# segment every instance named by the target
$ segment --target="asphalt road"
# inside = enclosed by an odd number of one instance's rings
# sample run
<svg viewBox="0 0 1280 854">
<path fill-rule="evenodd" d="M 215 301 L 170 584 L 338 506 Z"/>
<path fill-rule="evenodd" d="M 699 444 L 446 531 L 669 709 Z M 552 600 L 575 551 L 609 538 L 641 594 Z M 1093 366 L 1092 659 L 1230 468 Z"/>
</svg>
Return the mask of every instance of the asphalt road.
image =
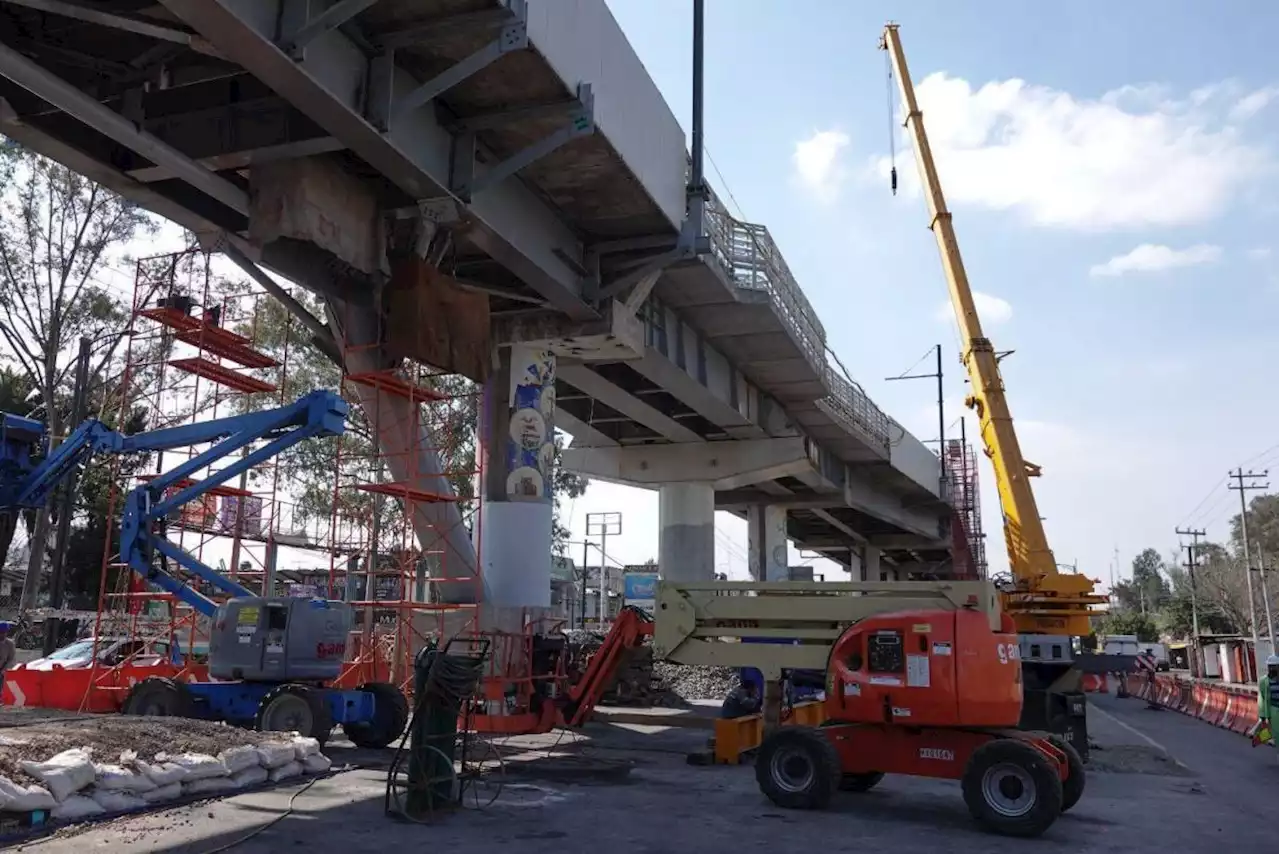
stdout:
<svg viewBox="0 0 1280 854">
<path fill-rule="evenodd" d="M 501 845 L 516 848 L 523 854 L 657 854 L 671 851 L 732 852 L 813 850 L 862 853 L 877 849 L 903 854 L 949 851 L 977 854 L 1026 851 L 1095 854 L 1158 852 L 1184 854 L 1273 854 L 1277 849 L 1277 751 L 1250 747 L 1248 740 L 1170 711 L 1149 713 L 1140 701 L 1100 698 L 1089 724 L 1098 748 L 1084 799 L 1038 841 L 1011 840 L 986 834 L 972 825 L 955 783 L 892 776 L 870 794 L 841 796 L 830 810 L 812 813 L 777 810 L 758 793 L 750 767 L 688 767 L 682 754 L 706 739 L 706 732 L 621 725 L 589 727 L 590 742 L 523 740 L 540 770 L 508 774 L 505 787 L 488 808 L 442 817 L 426 827 L 383 817 L 383 773 L 375 769 L 352 770 L 318 781 L 301 793 L 298 787 L 255 793 L 72 831 L 19 849 L 46 854 L 135 851 L 205 854 L 229 849 L 239 854 L 273 854 L 282 850 L 373 852 L 430 848 L 455 854 L 486 854 Z M 623 780 L 597 779 L 596 771 L 628 760 L 635 764 Z M 380 758 L 338 749 L 331 751 L 336 760 Z M 523 757 L 511 755 L 510 769 Z"/>
</svg>

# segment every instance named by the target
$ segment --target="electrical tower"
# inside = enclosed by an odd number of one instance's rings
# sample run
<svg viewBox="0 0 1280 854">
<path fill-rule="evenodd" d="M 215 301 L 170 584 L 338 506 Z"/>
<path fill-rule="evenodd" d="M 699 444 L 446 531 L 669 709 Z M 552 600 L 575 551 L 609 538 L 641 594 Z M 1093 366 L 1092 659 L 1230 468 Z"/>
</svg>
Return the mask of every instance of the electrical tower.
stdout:
<svg viewBox="0 0 1280 854">
<path fill-rule="evenodd" d="M 1267 483 L 1258 485 L 1256 481 L 1269 475 L 1268 469 L 1258 474 L 1252 471 L 1246 472 L 1239 468 L 1229 473 L 1229 479 L 1234 480 L 1235 484 L 1228 484 L 1228 488 L 1239 492 L 1241 507 L 1241 533 L 1248 601 L 1250 625 L 1253 643 L 1254 655 L 1252 681 L 1257 681 L 1257 664 L 1256 660 L 1259 638 L 1253 592 L 1251 565 L 1251 553 L 1248 533 L 1246 492 L 1266 489 L 1271 485 Z"/>
</svg>

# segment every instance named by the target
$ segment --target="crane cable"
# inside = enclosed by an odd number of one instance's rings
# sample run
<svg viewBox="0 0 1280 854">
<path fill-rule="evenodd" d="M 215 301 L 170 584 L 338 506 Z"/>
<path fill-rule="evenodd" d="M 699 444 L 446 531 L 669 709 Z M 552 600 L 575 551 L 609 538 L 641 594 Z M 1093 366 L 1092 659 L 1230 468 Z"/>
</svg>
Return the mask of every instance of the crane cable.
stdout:
<svg viewBox="0 0 1280 854">
<path fill-rule="evenodd" d="M 896 167 L 896 156 L 893 93 L 893 74 L 892 63 L 887 43 L 884 50 L 886 75 L 887 117 L 890 159 L 890 182 L 892 194 L 896 196 L 898 185 L 898 179 Z"/>
</svg>

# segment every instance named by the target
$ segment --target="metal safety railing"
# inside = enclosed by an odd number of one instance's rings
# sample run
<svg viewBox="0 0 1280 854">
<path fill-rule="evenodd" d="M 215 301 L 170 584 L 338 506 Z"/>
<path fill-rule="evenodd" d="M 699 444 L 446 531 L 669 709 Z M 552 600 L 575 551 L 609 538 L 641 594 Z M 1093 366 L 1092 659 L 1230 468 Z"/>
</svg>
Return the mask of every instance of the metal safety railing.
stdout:
<svg viewBox="0 0 1280 854">
<path fill-rule="evenodd" d="M 711 256 L 730 280 L 738 287 L 767 293 L 782 322 L 809 362 L 822 377 L 829 396 L 822 401 L 829 414 L 851 432 L 865 435 L 883 446 L 887 454 L 891 441 L 891 419 L 861 391 L 828 362 L 825 330 L 787 265 L 779 249 L 765 226 L 743 222 L 733 217 L 714 192 L 710 192 L 709 202 L 706 209 L 705 226 L 711 248 Z"/>
</svg>

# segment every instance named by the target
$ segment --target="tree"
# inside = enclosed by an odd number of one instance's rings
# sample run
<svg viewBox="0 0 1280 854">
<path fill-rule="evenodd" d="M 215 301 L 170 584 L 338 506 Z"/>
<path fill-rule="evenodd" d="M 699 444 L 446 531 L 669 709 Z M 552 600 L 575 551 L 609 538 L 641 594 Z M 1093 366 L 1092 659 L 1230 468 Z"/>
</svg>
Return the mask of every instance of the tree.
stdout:
<svg viewBox="0 0 1280 854">
<path fill-rule="evenodd" d="M 0 339 L 6 356 L 38 392 L 38 411 L 55 441 L 66 433 L 65 408 L 59 400 L 68 396 L 76 338 L 88 337 L 92 342 L 93 375 L 100 375 L 114 356 L 128 326 L 128 309 L 95 278 L 101 268 L 123 252 L 130 240 L 153 232 L 156 224 L 142 209 L 62 166 L 32 153 L 6 146 L 3 167 L 6 179 L 0 192 Z M 34 606 L 43 566 L 51 515 L 45 509 L 36 513 L 22 607 Z"/>
<path fill-rule="evenodd" d="M 1170 586 L 1162 574 L 1165 570 L 1164 562 L 1155 548 L 1147 548 L 1133 559 L 1131 579 L 1117 583 L 1112 591 L 1119 608 L 1140 613 L 1155 612 L 1170 598 Z"/>
<path fill-rule="evenodd" d="M 1159 641 L 1159 631 L 1152 619 L 1138 612 L 1118 612 L 1099 618 L 1096 630 L 1097 635 L 1135 635 L 1140 642 L 1154 643 Z"/>
</svg>

